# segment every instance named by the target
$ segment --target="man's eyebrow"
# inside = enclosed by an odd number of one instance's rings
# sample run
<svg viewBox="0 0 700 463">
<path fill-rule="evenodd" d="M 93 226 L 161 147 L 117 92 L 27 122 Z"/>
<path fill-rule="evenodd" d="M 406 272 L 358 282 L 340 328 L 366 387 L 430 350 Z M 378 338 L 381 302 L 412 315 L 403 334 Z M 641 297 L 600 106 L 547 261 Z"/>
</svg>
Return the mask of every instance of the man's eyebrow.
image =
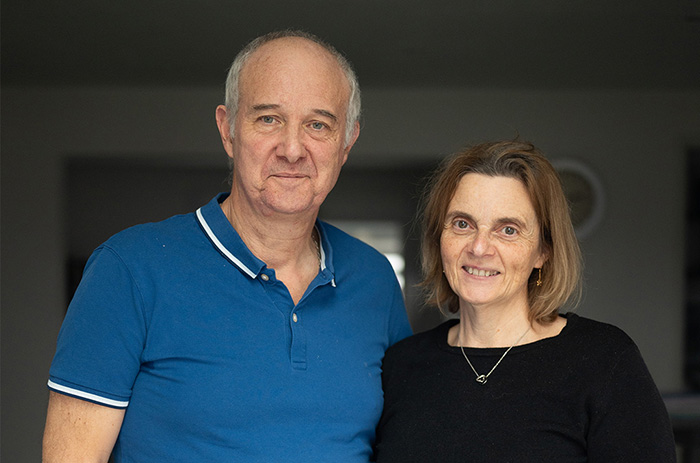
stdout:
<svg viewBox="0 0 700 463">
<path fill-rule="evenodd" d="M 269 110 L 276 110 L 282 107 L 278 104 L 257 104 L 252 106 L 252 110 L 256 112 L 264 111 Z M 337 116 L 331 112 L 327 110 L 321 109 L 314 109 L 313 112 L 317 114 L 331 119 L 335 122 L 338 120 Z"/>
<path fill-rule="evenodd" d="M 338 119 L 334 114 L 326 110 L 320 109 L 314 109 L 313 112 L 315 113 L 329 118 L 336 122 Z"/>
<path fill-rule="evenodd" d="M 277 104 L 258 104 L 251 107 L 255 111 L 262 111 L 272 109 L 279 109 L 280 106 Z"/>
</svg>

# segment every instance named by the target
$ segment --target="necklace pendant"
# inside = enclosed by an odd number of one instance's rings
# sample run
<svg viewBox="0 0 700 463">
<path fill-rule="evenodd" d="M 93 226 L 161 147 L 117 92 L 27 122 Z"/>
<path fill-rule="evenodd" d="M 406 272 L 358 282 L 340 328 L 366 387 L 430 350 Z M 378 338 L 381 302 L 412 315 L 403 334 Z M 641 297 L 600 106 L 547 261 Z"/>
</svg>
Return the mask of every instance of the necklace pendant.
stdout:
<svg viewBox="0 0 700 463">
<path fill-rule="evenodd" d="M 487 382 L 487 378 L 486 376 L 482 374 L 483 375 L 478 375 L 476 378 L 476 382 L 481 383 L 479 384 L 484 384 Z"/>
</svg>

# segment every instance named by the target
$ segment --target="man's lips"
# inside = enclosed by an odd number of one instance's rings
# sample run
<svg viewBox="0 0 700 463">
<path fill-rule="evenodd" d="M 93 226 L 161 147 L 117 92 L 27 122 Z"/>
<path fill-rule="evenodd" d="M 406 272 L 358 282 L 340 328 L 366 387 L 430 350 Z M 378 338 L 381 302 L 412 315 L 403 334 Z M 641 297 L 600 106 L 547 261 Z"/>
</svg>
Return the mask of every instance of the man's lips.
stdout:
<svg viewBox="0 0 700 463">
<path fill-rule="evenodd" d="M 279 178 L 288 178 L 292 179 L 301 178 L 305 178 L 310 177 L 306 174 L 302 173 L 277 173 L 269 175 L 272 177 Z"/>
</svg>

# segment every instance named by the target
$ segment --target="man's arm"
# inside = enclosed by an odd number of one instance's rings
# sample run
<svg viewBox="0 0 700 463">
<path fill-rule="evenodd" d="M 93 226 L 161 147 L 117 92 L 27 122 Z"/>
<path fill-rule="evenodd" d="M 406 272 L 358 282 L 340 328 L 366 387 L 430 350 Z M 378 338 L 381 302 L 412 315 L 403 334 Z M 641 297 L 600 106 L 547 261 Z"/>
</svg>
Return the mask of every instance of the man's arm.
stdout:
<svg viewBox="0 0 700 463">
<path fill-rule="evenodd" d="M 95 404 L 51 391 L 50 395 L 43 441 L 43 463 L 58 463 L 62 462 L 81 463 L 107 462 L 119 433 L 126 409 L 117 409 Z"/>
</svg>

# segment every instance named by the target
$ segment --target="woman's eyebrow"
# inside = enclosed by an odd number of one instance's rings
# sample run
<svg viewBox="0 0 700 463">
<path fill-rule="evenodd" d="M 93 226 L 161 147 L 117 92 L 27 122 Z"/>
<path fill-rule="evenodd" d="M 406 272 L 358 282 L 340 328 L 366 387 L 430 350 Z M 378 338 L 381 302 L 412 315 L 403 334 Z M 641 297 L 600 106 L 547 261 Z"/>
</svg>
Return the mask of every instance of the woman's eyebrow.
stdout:
<svg viewBox="0 0 700 463">
<path fill-rule="evenodd" d="M 458 210 L 454 210 L 447 213 L 446 220 L 451 220 L 457 217 L 463 217 L 469 220 L 473 221 L 474 219 L 471 214 L 468 213 L 463 211 Z"/>
</svg>

